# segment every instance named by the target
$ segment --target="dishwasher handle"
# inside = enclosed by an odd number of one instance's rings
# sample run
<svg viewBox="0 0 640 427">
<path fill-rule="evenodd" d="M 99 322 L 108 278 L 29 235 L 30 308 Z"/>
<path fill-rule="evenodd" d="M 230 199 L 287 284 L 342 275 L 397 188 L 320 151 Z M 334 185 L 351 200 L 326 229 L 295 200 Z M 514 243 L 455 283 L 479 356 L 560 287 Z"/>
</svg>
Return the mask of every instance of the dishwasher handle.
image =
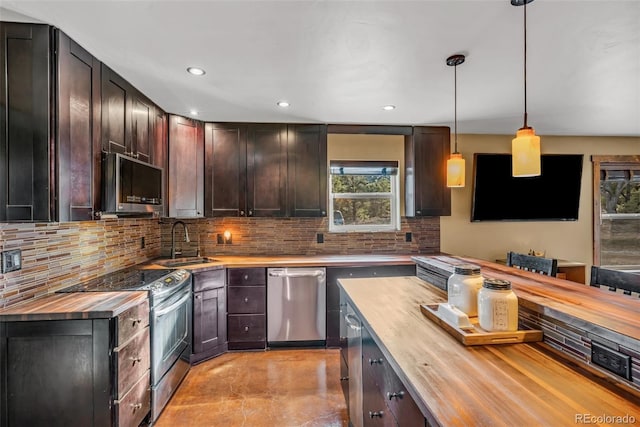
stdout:
<svg viewBox="0 0 640 427">
<path fill-rule="evenodd" d="M 277 270 L 273 271 L 270 271 L 269 274 L 270 277 L 294 278 L 305 277 L 321 277 L 325 275 L 324 271 L 320 270 L 310 271 L 304 272 L 286 272 L 282 270 Z"/>
</svg>

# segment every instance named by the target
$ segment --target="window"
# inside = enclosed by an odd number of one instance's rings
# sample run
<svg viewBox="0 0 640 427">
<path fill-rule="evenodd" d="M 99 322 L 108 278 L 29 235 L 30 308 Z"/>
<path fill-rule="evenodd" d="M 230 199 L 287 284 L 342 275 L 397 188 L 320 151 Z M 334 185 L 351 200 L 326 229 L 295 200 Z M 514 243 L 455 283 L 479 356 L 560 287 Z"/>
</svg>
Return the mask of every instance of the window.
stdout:
<svg viewBox="0 0 640 427">
<path fill-rule="evenodd" d="M 594 265 L 607 266 L 615 266 L 622 268 L 634 269 L 638 267 L 640 256 L 640 156 L 593 156 L 594 174 L 597 183 L 594 187 Z"/>
<path fill-rule="evenodd" d="M 336 232 L 357 231 L 394 231 L 400 229 L 399 196 L 398 162 L 382 161 L 331 161 L 329 179 L 330 199 L 330 231 Z"/>
</svg>

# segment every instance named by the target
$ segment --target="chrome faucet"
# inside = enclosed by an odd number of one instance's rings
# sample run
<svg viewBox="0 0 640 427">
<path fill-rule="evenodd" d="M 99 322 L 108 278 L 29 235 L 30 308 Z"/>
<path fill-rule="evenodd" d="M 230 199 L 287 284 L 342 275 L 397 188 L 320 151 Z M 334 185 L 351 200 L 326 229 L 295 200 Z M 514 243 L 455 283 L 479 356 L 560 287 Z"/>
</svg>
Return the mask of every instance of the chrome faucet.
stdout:
<svg viewBox="0 0 640 427">
<path fill-rule="evenodd" d="M 181 254 L 183 252 L 176 252 L 175 247 L 175 229 L 178 224 L 182 225 L 184 229 L 184 241 L 186 242 L 190 242 L 187 226 L 183 221 L 177 221 L 173 223 L 171 231 L 171 259 L 175 259 L 175 255 L 177 254 Z"/>
</svg>

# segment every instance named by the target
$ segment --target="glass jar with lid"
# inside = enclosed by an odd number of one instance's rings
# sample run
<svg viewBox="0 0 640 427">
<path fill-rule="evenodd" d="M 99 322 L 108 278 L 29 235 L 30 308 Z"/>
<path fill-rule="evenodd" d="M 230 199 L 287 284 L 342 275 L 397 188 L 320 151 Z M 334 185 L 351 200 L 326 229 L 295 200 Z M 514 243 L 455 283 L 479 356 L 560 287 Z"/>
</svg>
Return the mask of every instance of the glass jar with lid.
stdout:
<svg viewBox="0 0 640 427">
<path fill-rule="evenodd" d="M 479 326 L 486 331 L 517 331 L 518 327 L 518 301 L 517 297 L 511 288 L 511 282 L 504 280 L 492 278 L 485 278 L 481 288 L 478 293 L 478 316 Z"/>
<path fill-rule="evenodd" d="M 454 267 L 454 273 L 448 279 L 447 283 L 448 303 L 462 311 L 470 317 L 477 316 L 477 294 L 483 283 L 480 267 L 474 264 L 459 264 Z"/>
</svg>

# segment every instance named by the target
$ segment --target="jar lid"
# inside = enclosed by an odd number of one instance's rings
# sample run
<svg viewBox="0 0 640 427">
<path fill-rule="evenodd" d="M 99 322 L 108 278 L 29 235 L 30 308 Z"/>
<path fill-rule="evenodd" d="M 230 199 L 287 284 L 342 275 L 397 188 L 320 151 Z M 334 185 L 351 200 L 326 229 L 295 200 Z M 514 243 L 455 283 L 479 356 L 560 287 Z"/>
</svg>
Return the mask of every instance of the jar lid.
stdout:
<svg viewBox="0 0 640 427">
<path fill-rule="evenodd" d="M 460 265 L 455 265 L 454 269 L 454 273 L 456 274 L 467 275 L 479 275 L 481 271 L 480 267 L 474 264 L 458 264 Z"/>
<path fill-rule="evenodd" d="M 485 278 L 483 281 L 483 287 L 488 289 L 495 290 L 511 290 L 511 282 L 507 280 L 498 279 L 492 278 Z"/>
</svg>

